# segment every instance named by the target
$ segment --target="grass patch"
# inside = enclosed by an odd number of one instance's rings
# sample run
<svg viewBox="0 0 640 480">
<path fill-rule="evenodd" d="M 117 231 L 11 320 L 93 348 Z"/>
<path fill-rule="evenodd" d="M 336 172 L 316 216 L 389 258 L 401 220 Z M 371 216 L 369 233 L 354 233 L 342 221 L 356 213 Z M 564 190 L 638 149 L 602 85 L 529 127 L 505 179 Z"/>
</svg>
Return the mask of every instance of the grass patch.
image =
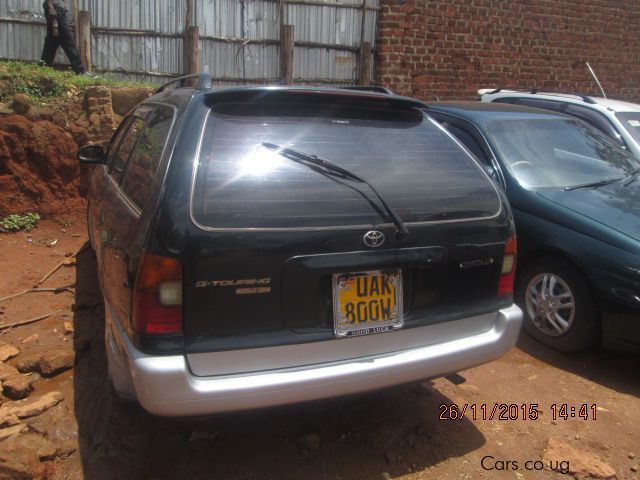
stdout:
<svg viewBox="0 0 640 480">
<path fill-rule="evenodd" d="M 96 78 L 74 74 L 71 70 L 57 70 L 53 68 L 35 63 L 31 63 L 15 61 L 0 61 L 0 101 L 12 98 L 17 93 L 23 93 L 36 102 L 45 103 L 52 102 L 64 96 L 69 92 L 73 93 L 91 86 L 103 86 L 157 88 L 157 86 L 148 83 L 125 81 L 100 75 Z"/>
<path fill-rule="evenodd" d="M 15 232 L 23 230 L 30 231 L 35 227 L 40 219 L 40 216 L 36 213 L 28 213 L 26 214 L 12 214 L 4 218 L 0 219 L 0 229 L 10 232 Z"/>
</svg>

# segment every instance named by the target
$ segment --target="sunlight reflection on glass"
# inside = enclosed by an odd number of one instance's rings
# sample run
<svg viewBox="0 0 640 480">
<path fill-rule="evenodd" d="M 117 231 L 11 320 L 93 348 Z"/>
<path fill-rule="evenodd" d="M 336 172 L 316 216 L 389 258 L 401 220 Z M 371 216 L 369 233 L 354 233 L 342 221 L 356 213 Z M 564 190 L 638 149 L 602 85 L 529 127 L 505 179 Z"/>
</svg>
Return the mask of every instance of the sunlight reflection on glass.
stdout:
<svg viewBox="0 0 640 480">
<path fill-rule="evenodd" d="M 278 168 L 283 162 L 283 158 L 276 153 L 260 145 L 256 145 L 239 163 L 240 171 L 241 176 L 247 175 L 264 176 Z"/>
</svg>

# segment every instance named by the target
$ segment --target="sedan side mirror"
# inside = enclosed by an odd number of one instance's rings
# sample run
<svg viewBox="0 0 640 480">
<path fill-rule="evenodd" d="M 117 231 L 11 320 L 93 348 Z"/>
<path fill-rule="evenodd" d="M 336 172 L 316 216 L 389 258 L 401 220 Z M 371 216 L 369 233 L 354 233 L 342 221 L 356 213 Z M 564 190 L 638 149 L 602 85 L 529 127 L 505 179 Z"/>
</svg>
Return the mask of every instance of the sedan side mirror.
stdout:
<svg viewBox="0 0 640 480">
<path fill-rule="evenodd" d="M 88 145 L 81 148 L 78 152 L 77 158 L 80 162 L 90 164 L 102 164 L 106 163 L 106 156 L 103 147 L 100 145 Z"/>
</svg>

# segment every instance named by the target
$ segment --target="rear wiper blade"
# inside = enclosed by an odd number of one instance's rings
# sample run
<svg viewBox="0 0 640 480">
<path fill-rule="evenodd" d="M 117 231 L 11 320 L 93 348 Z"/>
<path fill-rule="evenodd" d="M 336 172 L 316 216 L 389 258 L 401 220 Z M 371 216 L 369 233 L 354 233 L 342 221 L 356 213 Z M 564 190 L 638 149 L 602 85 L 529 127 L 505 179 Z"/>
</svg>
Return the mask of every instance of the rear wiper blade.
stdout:
<svg viewBox="0 0 640 480">
<path fill-rule="evenodd" d="M 613 183 L 623 180 L 623 178 L 615 178 L 611 179 L 605 179 L 598 181 L 575 185 L 563 188 L 564 191 L 568 191 L 585 188 L 595 188 Z"/>
<path fill-rule="evenodd" d="M 262 143 L 262 146 L 288 159 L 309 167 L 313 169 L 332 176 L 365 184 L 376 196 L 386 212 L 393 222 L 396 227 L 398 236 L 403 237 L 408 235 L 409 231 L 400 218 L 395 212 L 384 200 L 375 188 L 366 180 L 362 177 L 351 172 L 329 161 L 308 153 L 274 144 L 268 143 Z"/>
<path fill-rule="evenodd" d="M 625 187 L 629 185 L 637 178 L 640 173 L 640 167 L 632 172 L 628 175 L 623 183 Z"/>
</svg>

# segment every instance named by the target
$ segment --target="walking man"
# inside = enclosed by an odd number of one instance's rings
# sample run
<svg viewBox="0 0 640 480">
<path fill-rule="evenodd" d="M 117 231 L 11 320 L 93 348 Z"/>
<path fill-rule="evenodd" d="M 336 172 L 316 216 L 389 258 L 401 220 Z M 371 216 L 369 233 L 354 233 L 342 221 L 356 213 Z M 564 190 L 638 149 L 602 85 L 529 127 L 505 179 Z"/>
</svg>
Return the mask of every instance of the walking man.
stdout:
<svg viewBox="0 0 640 480">
<path fill-rule="evenodd" d="M 52 65 L 57 51 L 58 47 L 62 47 L 71 64 L 73 71 L 77 74 L 85 74 L 85 68 L 82 63 L 78 51 L 75 46 L 74 41 L 74 35 L 71 26 L 71 16 L 65 4 L 65 0 L 45 0 L 43 6 L 47 23 L 47 34 L 45 40 L 41 58 L 47 65 Z"/>
</svg>

